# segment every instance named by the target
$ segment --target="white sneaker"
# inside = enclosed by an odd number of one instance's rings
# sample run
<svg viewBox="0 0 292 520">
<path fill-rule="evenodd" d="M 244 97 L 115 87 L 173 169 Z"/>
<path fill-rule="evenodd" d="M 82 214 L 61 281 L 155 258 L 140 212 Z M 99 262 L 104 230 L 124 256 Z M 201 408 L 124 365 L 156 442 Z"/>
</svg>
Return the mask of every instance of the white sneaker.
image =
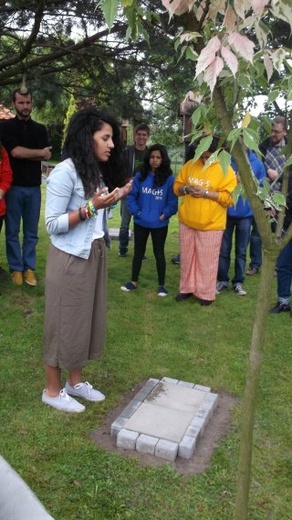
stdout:
<svg viewBox="0 0 292 520">
<path fill-rule="evenodd" d="M 96 402 L 105 400 L 105 396 L 99 391 L 95 389 L 87 382 L 80 382 L 73 386 L 70 385 L 68 381 L 67 380 L 65 387 L 66 392 L 71 395 L 86 399 L 87 400 Z"/>
<path fill-rule="evenodd" d="M 241 284 L 236 284 L 234 287 L 234 292 L 238 294 L 239 295 L 243 296 L 247 294 L 247 293 L 243 288 Z"/>
<path fill-rule="evenodd" d="M 218 281 L 216 284 L 216 294 L 219 294 L 225 290 L 229 289 L 228 288 L 228 283 L 226 282 Z"/>
<path fill-rule="evenodd" d="M 158 289 L 158 296 L 163 297 L 167 296 L 168 294 L 168 293 L 167 289 L 163 286 L 159 286 Z"/>
<path fill-rule="evenodd" d="M 42 402 L 52 407 L 62 411 L 72 412 L 79 413 L 85 411 L 85 406 L 80 403 L 74 399 L 71 398 L 67 393 L 65 389 L 62 389 L 57 397 L 52 397 L 48 395 L 44 388 L 42 396 Z"/>
</svg>

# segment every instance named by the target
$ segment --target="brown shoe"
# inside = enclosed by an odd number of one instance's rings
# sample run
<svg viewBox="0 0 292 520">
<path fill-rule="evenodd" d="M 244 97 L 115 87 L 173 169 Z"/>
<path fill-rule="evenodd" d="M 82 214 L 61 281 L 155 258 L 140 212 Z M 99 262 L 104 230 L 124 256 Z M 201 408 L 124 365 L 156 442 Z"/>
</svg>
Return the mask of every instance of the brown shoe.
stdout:
<svg viewBox="0 0 292 520">
<path fill-rule="evenodd" d="M 31 286 L 37 286 L 37 280 L 35 276 L 34 271 L 30 269 L 27 269 L 24 273 L 23 277 L 26 284 L 30 285 Z"/>
<path fill-rule="evenodd" d="M 19 286 L 21 286 L 23 283 L 23 273 L 19 271 L 12 271 L 11 274 L 11 279 L 13 284 Z"/>
<path fill-rule="evenodd" d="M 259 271 L 259 269 L 254 267 L 255 268 L 248 268 L 246 272 L 247 275 L 254 275 L 258 273 Z"/>
</svg>

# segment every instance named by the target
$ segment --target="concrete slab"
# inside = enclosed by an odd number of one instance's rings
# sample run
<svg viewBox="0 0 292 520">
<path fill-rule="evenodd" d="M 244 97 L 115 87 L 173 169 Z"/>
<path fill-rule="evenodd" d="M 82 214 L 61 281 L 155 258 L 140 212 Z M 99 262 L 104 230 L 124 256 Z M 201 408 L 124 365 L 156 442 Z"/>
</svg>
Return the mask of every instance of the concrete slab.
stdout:
<svg viewBox="0 0 292 520">
<path fill-rule="evenodd" d="M 180 442 L 193 417 L 193 413 L 168 407 L 157 406 L 154 404 L 143 403 L 128 421 L 126 424 L 126 428 L 132 430 L 148 435 L 158 437 L 162 439 L 168 440 L 176 442 Z"/>
<path fill-rule="evenodd" d="M 192 458 L 198 439 L 202 434 L 217 404 L 218 396 L 211 392 L 212 388 L 166 377 L 159 380 L 151 378 L 121 413 L 111 425 L 111 435 L 117 438 L 117 446 L 126 449 L 133 449 L 151 454 L 172 461 L 178 456 L 187 459 Z"/>
<path fill-rule="evenodd" d="M 119 229 L 117 228 L 111 228 L 110 226 L 109 231 L 109 235 L 112 240 L 118 240 L 119 238 Z M 131 242 L 133 235 L 133 234 L 131 230 L 129 230 L 129 239 Z"/>
<path fill-rule="evenodd" d="M 202 403 L 205 397 L 205 392 L 179 384 L 173 384 L 162 381 L 155 387 L 145 400 L 145 402 L 150 403 L 154 406 L 156 406 L 172 410 L 178 410 L 182 412 L 190 413 L 194 414 Z"/>
</svg>

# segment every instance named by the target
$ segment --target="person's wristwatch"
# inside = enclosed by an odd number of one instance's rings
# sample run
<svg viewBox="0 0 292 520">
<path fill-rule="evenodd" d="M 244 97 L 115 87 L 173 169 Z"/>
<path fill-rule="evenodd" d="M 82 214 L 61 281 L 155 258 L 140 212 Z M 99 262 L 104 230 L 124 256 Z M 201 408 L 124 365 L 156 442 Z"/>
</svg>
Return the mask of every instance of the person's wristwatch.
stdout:
<svg viewBox="0 0 292 520">
<path fill-rule="evenodd" d="M 183 194 L 185 195 L 189 194 L 190 190 L 189 192 L 189 188 L 186 184 L 183 188 Z"/>
</svg>

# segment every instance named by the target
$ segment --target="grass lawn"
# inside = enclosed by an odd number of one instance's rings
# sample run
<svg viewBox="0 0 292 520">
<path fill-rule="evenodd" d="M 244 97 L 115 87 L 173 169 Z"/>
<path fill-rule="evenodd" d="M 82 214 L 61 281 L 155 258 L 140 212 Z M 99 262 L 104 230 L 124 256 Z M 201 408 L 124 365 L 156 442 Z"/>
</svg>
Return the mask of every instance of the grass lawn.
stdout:
<svg viewBox="0 0 292 520">
<path fill-rule="evenodd" d="M 49 242 L 42 215 L 39 236 L 37 273 L 39 281 L 38 288 L 12 286 L 9 280 L 1 285 L 0 345 L 1 351 L 1 388 L 0 453 L 26 481 L 56 520 L 114 520 L 123 519 L 146 520 L 229 520 L 233 518 L 239 438 L 240 405 L 234 409 L 232 427 L 215 451 L 209 469 L 202 474 L 184 477 L 166 463 L 157 467 L 142 467 L 137 460 L 101 450 L 90 440 L 89 433 L 103 423 L 108 412 L 121 402 L 122 396 L 145 378 L 166 376 L 209 386 L 214 392 L 225 391 L 241 399 L 244 390 L 247 361 L 258 287 L 259 276 L 247 277 L 245 284 L 248 295 L 242 298 L 229 290 L 220 295 L 211 307 L 200 307 L 194 300 L 176 304 L 174 297 L 178 291 L 179 268 L 169 261 L 178 251 L 178 226 L 176 216 L 172 219 L 166 245 L 168 298 L 157 298 L 157 284 L 155 264 L 150 243 L 147 251 L 148 261 L 143 263 L 139 289 L 133 293 L 123 293 L 119 286 L 130 279 L 132 248 L 127 258 L 118 258 L 118 243 L 114 240 L 108 256 L 109 264 L 108 331 L 106 349 L 100 361 L 92 362 L 85 368 L 84 377 L 106 394 L 106 400 L 100 404 L 88 403 L 84 413 L 74 416 L 51 409 L 41 403 L 41 394 L 44 384 L 42 353 L 45 260 Z M 250 500 L 250 520 L 287 520 L 292 518 L 291 493 L 291 318 L 287 312 L 269 317 L 254 436 L 253 473 Z M 0 264 L 7 269 L 3 231 L 0 241 Z M 114 219 L 109 221 L 110 227 L 119 227 L 119 209 L 114 209 Z M 276 299 L 276 279 L 270 292 L 272 305 Z"/>
</svg>

